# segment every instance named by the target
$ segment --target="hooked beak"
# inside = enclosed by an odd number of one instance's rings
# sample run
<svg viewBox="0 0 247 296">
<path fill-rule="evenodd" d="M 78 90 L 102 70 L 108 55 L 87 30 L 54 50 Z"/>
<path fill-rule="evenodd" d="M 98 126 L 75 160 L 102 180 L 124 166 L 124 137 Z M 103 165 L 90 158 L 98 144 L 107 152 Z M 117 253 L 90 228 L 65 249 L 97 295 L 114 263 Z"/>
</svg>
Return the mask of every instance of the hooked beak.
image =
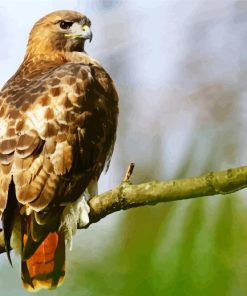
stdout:
<svg viewBox="0 0 247 296">
<path fill-rule="evenodd" d="M 77 26 L 77 27 L 74 33 L 73 32 L 71 33 L 63 34 L 67 37 L 82 38 L 86 40 L 87 38 L 91 43 L 93 35 L 91 30 L 89 26 L 87 25 L 83 25 L 82 27 Z"/>
<path fill-rule="evenodd" d="M 82 29 L 82 33 L 81 35 L 83 39 L 88 39 L 90 43 L 92 40 L 93 35 L 91 30 L 89 26 L 87 25 L 83 25 Z"/>
</svg>

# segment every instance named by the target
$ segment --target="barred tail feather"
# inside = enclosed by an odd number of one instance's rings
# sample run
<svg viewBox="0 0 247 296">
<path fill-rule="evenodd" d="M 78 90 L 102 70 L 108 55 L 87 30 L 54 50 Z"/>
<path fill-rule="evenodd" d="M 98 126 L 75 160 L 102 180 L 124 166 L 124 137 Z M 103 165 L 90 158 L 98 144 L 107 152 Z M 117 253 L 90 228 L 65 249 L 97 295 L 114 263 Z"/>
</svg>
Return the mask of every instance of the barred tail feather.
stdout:
<svg viewBox="0 0 247 296">
<path fill-rule="evenodd" d="M 22 256 L 22 275 L 23 287 L 27 290 L 31 292 L 36 292 L 41 289 L 53 289 L 59 286 L 63 282 L 65 273 L 65 244 L 64 235 L 60 232 L 50 232 L 36 250 L 31 257 L 25 260 Z M 23 235 L 23 246 L 24 248 L 27 241 L 27 235 L 25 232 Z"/>
</svg>

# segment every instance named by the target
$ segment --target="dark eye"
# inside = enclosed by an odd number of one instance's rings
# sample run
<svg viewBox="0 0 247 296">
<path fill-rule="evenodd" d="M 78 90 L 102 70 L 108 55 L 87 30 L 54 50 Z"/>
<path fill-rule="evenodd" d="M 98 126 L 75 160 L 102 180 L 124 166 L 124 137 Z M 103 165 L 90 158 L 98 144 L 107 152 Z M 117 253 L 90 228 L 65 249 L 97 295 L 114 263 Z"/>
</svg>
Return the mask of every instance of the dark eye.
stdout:
<svg viewBox="0 0 247 296">
<path fill-rule="evenodd" d="M 73 22 L 67 21 L 61 21 L 60 24 L 59 23 L 61 29 L 66 30 L 70 28 L 73 24 Z"/>
</svg>

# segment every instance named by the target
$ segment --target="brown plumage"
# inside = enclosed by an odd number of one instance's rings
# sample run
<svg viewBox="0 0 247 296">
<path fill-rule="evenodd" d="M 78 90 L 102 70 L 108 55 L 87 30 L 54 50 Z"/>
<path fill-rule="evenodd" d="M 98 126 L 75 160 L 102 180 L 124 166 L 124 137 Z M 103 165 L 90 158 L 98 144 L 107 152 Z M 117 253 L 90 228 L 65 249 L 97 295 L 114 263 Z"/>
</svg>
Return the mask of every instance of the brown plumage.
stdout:
<svg viewBox="0 0 247 296">
<path fill-rule="evenodd" d="M 15 220 L 21 221 L 22 267 L 22 277 L 25 288 L 33 290 L 40 288 L 54 288 L 62 281 L 64 274 L 65 246 L 64 242 L 67 230 L 62 221 L 66 205 L 76 201 L 83 193 L 91 183 L 97 181 L 105 165 L 109 162 L 115 140 L 118 111 L 118 97 L 113 82 L 105 70 L 93 59 L 84 52 L 84 43 L 86 39 L 91 39 L 90 27 L 91 23 L 87 17 L 77 12 L 71 11 L 57 11 L 46 16 L 36 23 L 31 31 L 26 54 L 23 62 L 16 73 L 5 85 L 0 94 L 0 211 L 3 221 L 7 251 L 9 252 L 11 235 Z"/>
</svg>

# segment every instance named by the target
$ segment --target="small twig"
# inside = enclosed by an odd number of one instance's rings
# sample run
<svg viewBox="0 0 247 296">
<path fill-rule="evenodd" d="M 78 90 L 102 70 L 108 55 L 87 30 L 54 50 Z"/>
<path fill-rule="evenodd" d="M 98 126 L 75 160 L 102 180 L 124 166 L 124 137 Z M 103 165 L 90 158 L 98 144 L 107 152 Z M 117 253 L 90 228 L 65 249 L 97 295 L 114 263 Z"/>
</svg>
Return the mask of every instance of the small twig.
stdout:
<svg viewBox="0 0 247 296">
<path fill-rule="evenodd" d="M 135 164 L 134 163 L 130 163 L 126 172 L 125 176 L 123 180 L 123 182 L 128 182 L 133 172 Z"/>
<path fill-rule="evenodd" d="M 97 222 L 108 215 L 118 211 L 148 205 L 154 205 L 161 202 L 166 202 L 189 199 L 205 196 L 209 196 L 221 194 L 228 194 L 242 189 L 247 187 L 247 166 L 230 169 L 218 172 L 212 172 L 201 176 L 181 179 L 162 181 L 151 181 L 146 183 L 134 185 L 130 184 L 128 181 L 133 171 L 134 164 L 130 164 L 123 182 L 117 187 L 89 200 L 90 211 L 89 216 L 89 224 L 82 228 L 87 228 L 92 224 Z M 5 252 L 3 234 L 0 230 L 0 253 Z"/>
<path fill-rule="evenodd" d="M 97 222 L 106 216 L 120 210 L 126 210 L 135 207 L 147 205 L 154 205 L 161 202 L 165 202 L 188 199 L 205 196 L 209 196 L 221 194 L 228 194 L 242 189 L 247 187 L 247 166 L 245 166 L 218 172 L 212 172 L 201 176 L 181 179 L 162 181 L 152 181 L 141 184 L 133 185 L 128 182 L 124 182 L 117 187 L 98 196 L 96 196 L 89 200 L 90 211 L 89 216 L 90 223 L 85 227 L 87 228 L 91 224 Z"/>
</svg>

